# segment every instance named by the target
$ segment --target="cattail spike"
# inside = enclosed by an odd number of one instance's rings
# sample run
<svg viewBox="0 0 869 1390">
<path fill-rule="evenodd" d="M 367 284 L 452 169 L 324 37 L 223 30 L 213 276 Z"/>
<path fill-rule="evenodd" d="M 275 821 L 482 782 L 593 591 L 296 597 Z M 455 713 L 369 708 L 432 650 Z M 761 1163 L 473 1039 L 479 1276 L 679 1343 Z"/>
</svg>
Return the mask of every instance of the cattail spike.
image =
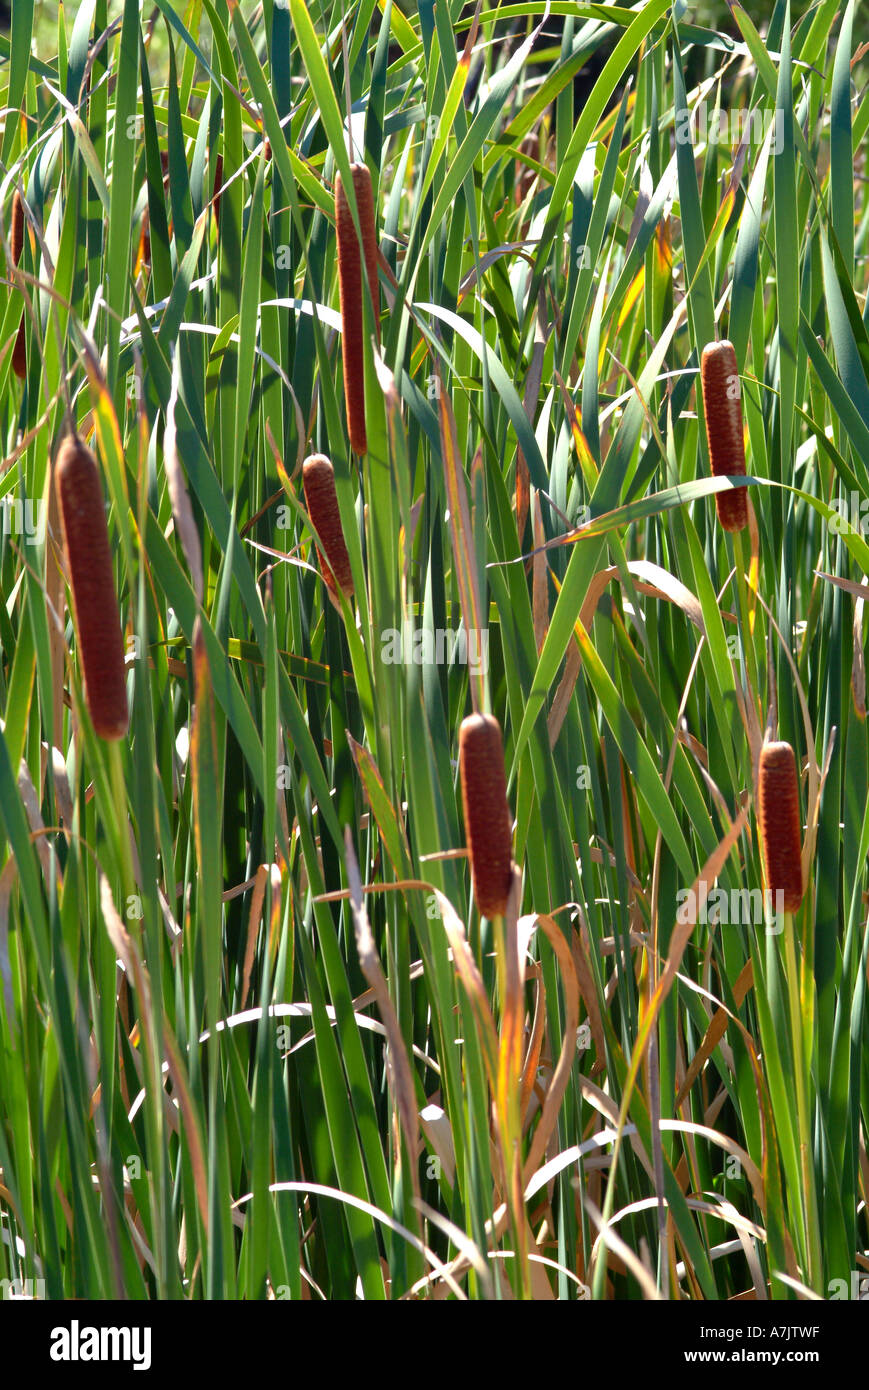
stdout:
<svg viewBox="0 0 869 1390">
<path fill-rule="evenodd" d="M 725 340 L 706 345 L 701 356 L 701 379 L 707 438 L 713 476 L 746 474 L 744 449 L 743 420 L 738 369 L 734 347 L 731 342 Z M 730 532 L 741 531 L 748 523 L 747 493 L 744 487 L 716 494 L 717 515 L 723 529 Z"/>
<path fill-rule="evenodd" d="M 20 192 L 16 189 L 13 196 L 11 227 L 11 247 L 13 263 L 17 266 L 20 262 L 24 244 L 24 211 Z M 12 367 L 17 377 L 23 380 L 27 373 L 25 323 L 22 315 L 16 336 L 12 357 Z"/>
<path fill-rule="evenodd" d="M 324 580 L 336 597 L 340 589 L 348 596 L 353 593 L 353 580 L 351 567 L 342 527 L 332 464 L 324 454 L 313 454 L 303 462 L 302 476 L 307 510 L 324 548 L 318 550 Z"/>
<path fill-rule="evenodd" d="M 784 911 L 797 912 L 803 897 L 801 854 L 801 825 L 799 791 L 794 751 L 788 742 L 767 742 L 760 751 L 758 785 L 758 809 L 760 836 L 769 890 L 774 894 L 781 892 Z"/>
<path fill-rule="evenodd" d="M 481 913 L 490 918 L 504 915 L 512 881 L 512 821 L 507 800 L 505 768 L 501 730 L 497 720 L 492 715 L 474 714 L 462 721 L 459 737 L 459 760 L 466 836 L 470 857 L 475 896 Z"/>
<path fill-rule="evenodd" d="M 25 379 L 27 374 L 25 322 L 22 316 L 16 336 L 12 357 L 12 366 L 17 377 L 21 380 Z"/>
<path fill-rule="evenodd" d="M 362 259 L 350 208 L 339 173 L 335 183 L 335 204 L 342 331 L 343 375 L 349 439 L 354 452 L 362 454 L 367 450 L 365 411 L 363 339 L 364 323 L 363 308 Z M 379 318 L 379 286 L 377 274 L 378 258 L 374 202 L 370 172 L 364 163 L 353 163 L 351 167 L 366 269 L 377 325 Z"/>
<path fill-rule="evenodd" d="M 126 691 L 124 651 L 100 472 L 93 454 L 77 436 L 67 436 L 59 450 L 55 471 L 55 486 L 72 598 L 73 614 L 87 706 L 96 734 L 107 740 L 119 740 L 127 733 L 129 720 Z"/>
</svg>

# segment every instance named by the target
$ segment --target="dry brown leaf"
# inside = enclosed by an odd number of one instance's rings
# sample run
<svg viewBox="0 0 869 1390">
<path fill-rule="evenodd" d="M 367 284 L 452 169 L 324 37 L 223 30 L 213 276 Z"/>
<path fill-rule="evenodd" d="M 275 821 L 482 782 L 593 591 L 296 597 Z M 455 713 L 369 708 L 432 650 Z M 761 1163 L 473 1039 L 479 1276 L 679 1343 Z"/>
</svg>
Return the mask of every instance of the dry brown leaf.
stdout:
<svg viewBox="0 0 869 1390">
<path fill-rule="evenodd" d="M 729 1013 L 723 1008 L 719 1008 L 713 1016 L 702 1041 L 689 1066 L 674 1104 L 674 1109 L 678 1110 L 684 1102 L 700 1072 L 725 1033 L 729 1020 Z M 753 962 L 749 959 L 742 968 L 733 988 L 735 1006 L 740 1007 L 746 995 L 753 984 Z"/>
<path fill-rule="evenodd" d="M 358 866 L 355 856 L 351 828 L 345 827 L 345 859 L 350 890 L 350 901 L 361 968 L 375 996 L 388 1039 L 388 1062 L 396 1105 L 405 1137 L 411 1164 L 411 1179 L 415 1196 L 420 1197 L 416 1160 L 419 1146 L 419 1132 L 414 1081 L 399 1023 L 377 952 L 365 906 Z"/>
<path fill-rule="evenodd" d="M 538 658 L 542 650 L 549 627 L 548 566 L 545 553 L 540 548 L 545 538 L 538 490 L 532 491 L 532 517 L 535 552 L 532 564 L 532 592 L 534 632 Z"/>
<path fill-rule="evenodd" d="M 524 1167 L 523 1183 L 526 1187 L 538 1165 L 557 1122 L 558 1112 L 574 1061 L 576 1033 L 579 1016 L 579 989 L 572 956 L 566 939 L 552 916 L 537 913 L 535 925 L 542 928 L 557 958 L 560 969 L 565 998 L 564 1036 L 560 1056 L 547 1091 L 542 1113 Z"/>
</svg>

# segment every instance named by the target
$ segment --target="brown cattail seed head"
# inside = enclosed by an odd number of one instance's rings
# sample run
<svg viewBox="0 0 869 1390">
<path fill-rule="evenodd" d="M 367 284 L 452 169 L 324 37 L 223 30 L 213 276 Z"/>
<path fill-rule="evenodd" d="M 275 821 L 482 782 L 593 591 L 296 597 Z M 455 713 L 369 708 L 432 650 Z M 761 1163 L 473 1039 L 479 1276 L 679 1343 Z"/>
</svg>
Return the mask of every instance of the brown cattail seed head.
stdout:
<svg viewBox="0 0 869 1390">
<path fill-rule="evenodd" d="M 343 349 L 343 374 L 349 438 L 353 449 L 361 455 L 367 450 L 363 357 L 364 314 L 363 310 L 362 260 L 350 208 L 339 173 L 335 183 L 335 204 Z M 378 257 L 373 193 L 370 172 L 365 164 L 353 163 L 351 169 L 361 231 L 365 265 L 377 322 L 379 316 Z"/>
<path fill-rule="evenodd" d="M 785 742 L 765 743 L 760 751 L 758 786 L 758 810 L 760 833 L 768 887 L 773 894 L 781 891 L 783 911 L 796 912 L 801 904 L 803 893 L 801 858 L 801 824 L 798 781 L 793 747 Z"/>
<path fill-rule="evenodd" d="M 23 204 L 17 188 L 13 194 L 11 236 L 11 247 L 13 263 L 17 266 L 20 262 L 24 243 L 24 215 Z M 19 379 L 25 379 L 27 371 L 25 327 L 23 315 L 18 328 L 13 350 L 12 359 L 13 370 Z"/>
<path fill-rule="evenodd" d="M 475 895 L 480 912 L 488 918 L 504 915 L 512 881 L 512 821 L 506 795 L 506 781 L 501 729 L 496 719 L 491 715 L 473 714 L 462 722 L 459 737 L 459 760 L 466 836 L 470 857 Z"/>
<path fill-rule="evenodd" d="M 12 357 L 12 366 L 17 377 L 22 380 L 27 376 L 26 346 L 25 325 L 23 315 L 16 336 Z"/>
<path fill-rule="evenodd" d="M 713 476 L 746 474 L 740 385 L 735 351 L 731 342 L 725 340 L 705 346 L 701 359 L 701 379 L 707 438 Z M 730 532 L 740 531 L 749 523 L 746 488 L 740 488 L 716 494 L 717 517 L 723 529 Z"/>
<path fill-rule="evenodd" d="M 124 649 L 112 565 L 112 553 L 108 533 L 100 473 L 93 454 L 78 437 L 68 436 L 59 449 L 55 471 L 55 486 L 73 605 L 73 616 L 84 683 L 85 698 L 96 734 L 105 739 L 118 740 L 127 733 L 129 719 L 126 693 Z"/>
<path fill-rule="evenodd" d="M 322 550 L 318 546 L 323 577 L 329 588 L 336 594 L 341 590 L 348 596 L 354 592 L 351 566 L 343 534 L 332 465 L 329 459 L 321 454 L 315 454 L 304 460 L 302 474 L 307 510 L 322 544 Z"/>
</svg>

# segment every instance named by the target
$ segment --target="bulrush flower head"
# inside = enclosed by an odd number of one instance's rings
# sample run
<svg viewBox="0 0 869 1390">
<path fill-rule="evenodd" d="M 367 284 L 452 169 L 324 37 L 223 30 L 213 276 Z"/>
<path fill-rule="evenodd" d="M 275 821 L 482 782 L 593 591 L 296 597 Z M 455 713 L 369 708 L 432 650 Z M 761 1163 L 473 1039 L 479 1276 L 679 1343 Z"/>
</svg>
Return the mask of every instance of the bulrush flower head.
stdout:
<svg viewBox="0 0 869 1390">
<path fill-rule="evenodd" d="M 798 779 L 793 747 L 786 742 L 767 742 L 763 746 L 760 753 L 758 783 L 758 812 L 760 836 L 768 887 L 774 896 L 781 892 L 783 909 L 788 912 L 797 912 L 804 894 L 801 859 L 801 824 Z"/>
<path fill-rule="evenodd" d="M 342 527 L 332 464 L 324 454 L 313 454 L 304 461 L 302 475 L 307 511 L 323 546 L 318 548 L 323 577 L 330 590 L 337 595 L 339 590 L 349 596 L 354 592 L 351 566 Z"/>
<path fill-rule="evenodd" d="M 11 243 L 12 260 L 16 266 L 20 263 L 24 244 L 24 213 L 23 204 L 17 188 L 13 196 L 12 210 Z M 12 357 L 13 370 L 18 378 L 24 380 L 27 372 L 25 327 L 23 314 L 17 332 Z"/>
<path fill-rule="evenodd" d="M 55 484 L 62 535 L 72 598 L 73 616 L 87 707 L 96 733 L 106 740 L 119 740 L 127 734 L 129 722 L 125 674 L 125 659 L 100 472 L 93 454 L 77 436 L 68 436 L 60 447 L 55 467 Z"/>
<path fill-rule="evenodd" d="M 744 450 L 743 421 L 739 377 L 735 351 L 731 342 L 724 340 L 705 346 L 701 359 L 701 375 L 703 404 L 712 472 L 714 476 L 745 475 L 746 471 Z M 748 522 L 747 490 L 741 487 L 716 494 L 717 515 L 723 529 L 730 532 L 742 531 Z"/>
<path fill-rule="evenodd" d="M 489 918 L 504 915 L 512 881 L 512 821 L 506 795 L 506 779 L 501 730 L 498 722 L 492 715 L 474 714 L 462 721 L 459 737 L 459 759 L 466 837 L 470 858 L 475 897 L 481 913 Z"/>
</svg>

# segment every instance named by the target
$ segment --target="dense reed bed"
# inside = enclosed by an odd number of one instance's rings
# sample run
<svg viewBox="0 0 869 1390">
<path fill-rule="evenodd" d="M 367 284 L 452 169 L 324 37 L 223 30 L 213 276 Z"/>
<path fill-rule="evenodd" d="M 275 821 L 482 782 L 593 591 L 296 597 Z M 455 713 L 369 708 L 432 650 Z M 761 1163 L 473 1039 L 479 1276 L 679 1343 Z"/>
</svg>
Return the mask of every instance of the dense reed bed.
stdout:
<svg viewBox="0 0 869 1390">
<path fill-rule="evenodd" d="M 0 1279 L 42 1279 L 46 1298 L 782 1300 L 828 1297 L 869 1264 L 866 1017 L 869 776 L 865 667 L 869 492 L 867 63 L 854 4 L 574 6 L 558 43 L 534 41 L 546 7 L 363 6 L 125 3 L 66 6 L 48 30 L 32 0 L 16 0 L 14 27 L 0 39 L 0 227 L 4 272 L 0 373 Z"/>
</svg>

